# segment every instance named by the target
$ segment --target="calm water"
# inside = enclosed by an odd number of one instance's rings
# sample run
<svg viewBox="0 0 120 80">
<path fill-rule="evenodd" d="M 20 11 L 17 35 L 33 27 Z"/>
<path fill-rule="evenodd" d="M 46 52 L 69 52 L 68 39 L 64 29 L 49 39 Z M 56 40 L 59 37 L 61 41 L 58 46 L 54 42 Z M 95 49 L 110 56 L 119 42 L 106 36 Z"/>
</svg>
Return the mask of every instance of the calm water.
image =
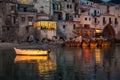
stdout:
<svg viewBox="0 0 120 80">
<path fill-rule="evenodd" d="M 117 48 L 96 49 L 90 49 L 72 48 L 57 48 L 51 51 L 50 55 L 49 57 L 43 56 L 15 56 L 15 54 L 14 50 L 0 50 L 0 80 L 120 80 L 120 47 L 115 47 Z"/>
</svg>

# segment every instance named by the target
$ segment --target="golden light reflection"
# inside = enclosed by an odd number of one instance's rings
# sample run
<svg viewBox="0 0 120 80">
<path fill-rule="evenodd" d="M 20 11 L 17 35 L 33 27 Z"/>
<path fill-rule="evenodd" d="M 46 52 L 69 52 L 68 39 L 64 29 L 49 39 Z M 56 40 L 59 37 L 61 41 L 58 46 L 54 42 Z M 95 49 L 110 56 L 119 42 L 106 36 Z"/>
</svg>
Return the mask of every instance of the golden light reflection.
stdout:
<svg viewBox="0 0 120 80">
<path fill-rule="evenodd" d="M 31 60 L 36 60 L 38 63 L 41 59 L 42 60 L 46 61 L 48 58 L 48 56 L 16 56 L 14 62 L 26 61 Z"/>
<path fill-rule="evenodd" d="M 48 56 L 17 56 L 15 57 L 14 63 L 18 63 L 18 64 L 24 61 L 26 64 L 24 64 L 24 65 L 29 65 L 27 63 L 30 63 L 31 64 L 31 62 L 30 61 L 35 61 L 35 64 L 32 64 L 32 65 L 36 65 L 37 67 L 36 69 L 37 69 L 37 71 L 39 72 L 39 74 L 43 74 L 49 72 L 49 71 L 55 71 L 56 70 L 56 61 L 55 60 L 51 60 L 50 58 L 48 58 Z M 21 64 L 19 66 L 21 66 L 22 68 L 26 68 L 26 66 L 23 66 L 23 64 Z M 37 65 L 36 64 L 37 64 Z"/>
<path fill-rule="evenodd" d="M 34 23 L 34 27 L 36 28 L 37 27 L 41 27 L 47 29 L 52 29 L 56 30 L 56 22 L 52 21 L 38 21 Z"/>
<path fill-rule="evenodd" d="M 39 65 L 38 68 L 41 74 L 51 71 L 55 71 L 56 69 L 56 62 L 53 60 L 47 60 L 49 61 L 41 62 L 37 65 Z"/>
<path fill-rule="evenodd" d="M 96 62 L 98 65 L 101 61 L 101 57 L 100 53 L 101 55 L 100 49 L 95 49 L 95 56 Z"/>
</svg>

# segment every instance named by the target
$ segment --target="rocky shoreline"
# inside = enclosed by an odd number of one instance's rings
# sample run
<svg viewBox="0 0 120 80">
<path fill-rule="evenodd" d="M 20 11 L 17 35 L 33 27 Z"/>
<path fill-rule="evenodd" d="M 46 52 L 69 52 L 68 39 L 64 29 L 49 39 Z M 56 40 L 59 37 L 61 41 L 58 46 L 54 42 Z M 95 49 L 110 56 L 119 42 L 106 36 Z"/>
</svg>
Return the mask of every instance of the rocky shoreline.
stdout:
<svg viewBox="0 0 120 80">
<path fill-rule="evenodd" d="M 11 43 L 3 42 L 5 43 L 0 43 L 0 49 L 13 49 L 14 47 L 24 49 L 51 49 L 59 47 L 63 46 L 62 45 L 62 43 L 42 43 L 36 44 L 22 43 L 21 44 L 15 43 Z M 120 43 L 115 43 L 115 46 L 120 46 Z"/>
<path fill-rule="evenodd" d="M 32 49 L 37 49 L 35 48 L 40 49 L 50 49 L 54 48 L 59 47 L 62 45 L 57 43 L 51 44 L 44 43 L 38 44 L 34 44 L 24 43 L 20 44 L 16 43 L 0 43 L 0 49 L 13 49 L 14 47 L 19 48 L 23 49 L 21 48 L 25 49 L 29 49 L 27 48 Z"/>
</svg>

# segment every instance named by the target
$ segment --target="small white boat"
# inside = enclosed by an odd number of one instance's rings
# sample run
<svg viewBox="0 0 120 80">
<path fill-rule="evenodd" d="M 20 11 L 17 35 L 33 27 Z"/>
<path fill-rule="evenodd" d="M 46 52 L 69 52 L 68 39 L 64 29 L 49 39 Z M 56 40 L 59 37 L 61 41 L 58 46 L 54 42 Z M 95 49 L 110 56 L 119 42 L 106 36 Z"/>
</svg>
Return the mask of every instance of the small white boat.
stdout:
<svg viewBox="0 0 120 80">
<path fill-rule="evenodd" d="M 20 49 L 14 48 L 15 51 L 17 55 L 21 55 L 32 56 L 45 56 L 49 55 L 50 50 L 45 50 L 33 49 Z"/>
</svg>

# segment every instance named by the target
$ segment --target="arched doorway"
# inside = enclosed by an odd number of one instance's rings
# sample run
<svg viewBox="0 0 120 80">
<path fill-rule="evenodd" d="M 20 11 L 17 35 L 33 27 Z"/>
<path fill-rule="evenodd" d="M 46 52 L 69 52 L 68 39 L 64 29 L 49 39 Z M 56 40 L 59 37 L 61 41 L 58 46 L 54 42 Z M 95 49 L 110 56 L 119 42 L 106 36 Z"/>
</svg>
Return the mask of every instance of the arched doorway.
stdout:
<svg viewBox="0 0 120 80">
<path fill-rule="evenodd" d="M 108 39 L 115 39 L 115 32 L 112 25 L 111 24 L 107 24 L 103 30 L 102 34 L 103 36 L 104 37 Z"/>
</svg>

